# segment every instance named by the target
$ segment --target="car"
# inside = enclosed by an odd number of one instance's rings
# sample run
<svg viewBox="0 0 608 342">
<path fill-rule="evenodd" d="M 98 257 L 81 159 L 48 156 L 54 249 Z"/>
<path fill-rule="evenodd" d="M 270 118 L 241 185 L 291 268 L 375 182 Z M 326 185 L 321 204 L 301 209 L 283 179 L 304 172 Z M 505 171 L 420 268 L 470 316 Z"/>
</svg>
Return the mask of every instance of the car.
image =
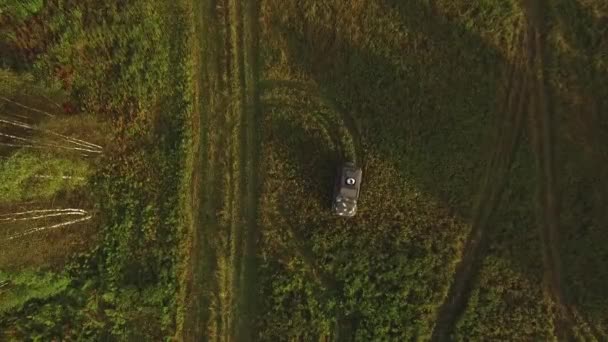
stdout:
<svg viewBox="0 0 608 342">
<path fill-rule="evenodd" d="M 332 210 L 336 215 L 344 217 L 354 217 L 357 211 L 357 203 L 359 196 L 362 177 L 362 170 L 356 166 L 353 162 L 346 162 L 339 167 L 338 167 L 334 191 L 332 206 Z"/>
</svg>

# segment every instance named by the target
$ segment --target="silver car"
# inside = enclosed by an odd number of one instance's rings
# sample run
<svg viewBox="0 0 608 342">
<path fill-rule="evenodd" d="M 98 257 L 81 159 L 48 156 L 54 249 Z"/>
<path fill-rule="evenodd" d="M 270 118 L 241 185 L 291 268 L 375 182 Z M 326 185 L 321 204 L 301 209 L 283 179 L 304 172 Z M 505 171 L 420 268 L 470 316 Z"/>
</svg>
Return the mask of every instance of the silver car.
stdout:
<svg viewBox="0 0 608 342">
<path fill-rule="evenodd" d="M 361 180 L 362 178 L 362 170 L 354 165 L 352 162 L 345 162 L 338 170 L 335 184 L 332 208 L 334 213 L 339 216 L 348 217 L 352 217 L 356 214 L 357 208 L 357 201 L 359 197 Z"/>
</svg>

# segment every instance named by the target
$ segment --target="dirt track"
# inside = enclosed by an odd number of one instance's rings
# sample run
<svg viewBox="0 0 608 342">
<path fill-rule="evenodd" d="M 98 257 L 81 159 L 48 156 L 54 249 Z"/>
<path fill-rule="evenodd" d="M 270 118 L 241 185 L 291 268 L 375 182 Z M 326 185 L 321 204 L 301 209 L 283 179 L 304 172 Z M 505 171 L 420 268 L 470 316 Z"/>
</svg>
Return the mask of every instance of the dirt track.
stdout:
<svg viewBox="0 0 608 342">
<path fill-rule="evenodd" d="M 257 50 L 256 1 L 240 0 L 222 0 L 217 2 L 209 0 L 195 5 L 199 54 L 197 108 L 200 113 L 200 149 L 197 157 L 201 167 L 196 167 L 201 175 L 193 175 L 194 202 L 192 206 L 195 211 L 192 244 L 190 250 L 189 281 L 186 292 L 189 303 L 186 310 L 182 335 L 186 341 L 213 340 L 246 340 L 251 337 L 251 322 L 253 318 L 256 257 L 256 234 L 258 171 L 258 135 Z"/>
<path fill-rule="evenodd" d="M 545 78 L 544 61 L 544 49 L 547 26 L 545 21 L 546 5 L 543 1 L 522 0 L 522 6 L 525 16 L 520 40 L 515 46 L 520 59 L 512 65 L 508 74 L 505 121 L 498 133 L 498 139 L 484 179 L 470 234 L 465 246 L 463 255 L 455 273 L 452 285 L 440 309 L 432 337 L 434 341 L 448 341 L 452 330 L 466 306 L 471 284 L 483 258 L 484 250 L 488 243 L 487 232 L 489 218 L 497 206 L 519 141 L 524 121 L 529 124 L 530 134 L 537 161 L 538 195 L 537 220 L 542 243 L 542 252 L 544 271 L 544 283 L 546 295 L 555 308 L 554 324 L 556 337 L 560 340 L 572 340 L 576 333 L 599 341 L 601 334 L 578 313 L 575 307 L 567 302 L 563 292 L 559 243 L 559 213 L 557 205 L 559 193 L 557 186 L 554 158 L 554 127 L 550 98 Z"/>
<path fill-rule="evenodd" d="M 482 185 L 476 212 L 474 213 L 471 233 L 464 247 L 464 253 L 456 270 L 453 283 L 444 302 L 440 308 L 436 325 L 433 332 L 432 341 L 447 341 L 453 328 L 466 306 L 471 284 L 483 258 L 484 250 L 488 243 L 487 232 L 489 218 L 499 203 L 500 196 L 521 135 L 524 119 L 531 119 L 531 131 L 538 157 L 538 168 L 540 185 L 539 196 L 540 205 L 539 218 L 543 243 L 543 258 L 548 288 L 558 307 L 563 299 L 560 282 L 556 235 L 557 215 L 555 204 L 554 181 L 552 160 L 550 120 L 542 67 L 542 36 L 539 30 L 540 14 L 538 4 L 532 5 L 526 2 L 521 3 L 527 16 L 520 33 L 520 37 L 515 45 L 516 55 L 520 58 L 509 67 L 507 85 L 505 123 L 499 131 L 496 146 L 492 156 Z M 563 335 L 564 319 L 556 323 L 558 337 Z"/>
<path fill-rule="evenodd" d="M 571 333 L 573 326 L 573 321 L 566 308 L 561 282 L 560 261 L 558 239 L 558 223 L 559 217 L 556 204 L 556 188 L 553 143 L 553 130 L 544 76 L 544 31 L 541 13 L 543 5 L 539 3 L 524 2 L 524 9 L 526 14 L 527 30 L 530 37 L 527 48 L 530 56 L 528 60 L 529 68 L 536 72 L 531 88 L 531 100 L 529 108 L 530 120 L 530 130 L 537 161 L 537 176 L 539 181 L 537 218 L 541 236 L 544 273 L 545 290 L 556 307 L 557 315 L 554 323 L 556 336 L 561 340 L 566 340 L 572 338 Z"/>
<path fill-rule="evenodd" d="M 439 309 L 437 318 L 431 339 L 435 341 L 443 341 L 448 340 L 455 323 L 458 319 L 466 305 L 472 281 L 481 264 L 484 252 L 489 242 L 487 232 L 490 219 L 499 204 L 500 198 L 506 184 L 506 180 L 518 146 L 521 136 L 528 97 L 527 91 L 529 76 L 522 58 L 514 62 L 506 73 L 507 77 L 506 85 L 500 107 L 505 108 L 496 133 L 496 140 L 489 146 L 496 146 L 490 153 L 488 166 L 482 181 L 475 211 L 473 215 L 472 227 L 464 247 L 464 251 L 456 270 L 448 293 Z M 516 38 L 515 45 L 516 50 L 521 51 L 527 36 L 523 32 Z"/>
<path fill-rule="evenodd" d="M 564 293 L 562 279 L 559 234 L 560 217 L 558 205 L 559 195 L 555 161 L 555 124 L 553 120 L 553 111 L 550 93 L 546 81 L 544 64 L 547 27 L 545 16 L 548 4 L 544 1 L 529 1 L 523 1 L 524 11 L 526 15 L 528 34 L 531 38 L 528 43 L 529 67 L 534 73 L 533 82 L 530 91 L 532 100 L 529 107 L 530 123 L 530 133 L 537 161 L 537 177 L 539 181 L 537 218 L 542 244 L 542 252 L 544 271 L 544 284 L 546 294 L 555 307 L 554 325 L 556 337 L 560 340 L 571 340 L 582 337 L 600 341 L 602 334 L 580 314 L 575 306 L 568 301 Z"/>
</svg>

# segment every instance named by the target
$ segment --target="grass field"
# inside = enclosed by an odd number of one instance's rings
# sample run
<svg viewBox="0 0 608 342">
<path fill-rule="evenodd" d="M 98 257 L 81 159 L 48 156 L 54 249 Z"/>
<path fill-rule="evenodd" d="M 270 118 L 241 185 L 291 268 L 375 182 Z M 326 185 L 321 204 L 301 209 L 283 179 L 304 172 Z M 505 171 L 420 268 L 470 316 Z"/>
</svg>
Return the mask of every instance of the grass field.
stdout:
<svg viewBox="0 0 608 342">
<path fill-rule="evenodd" d="M 271 135 L 266 145 L 274 159 L 266 164 L 274 179 L 268 182 L 268 202 L 275 195 L 279 208 L 268 207 L 265 241 L 269 271 L 283 270 L 262 286 L 270 300 L 259 323 L 262 336 L 269 340 L 283 336 L 301 336 L 308 339 L 334 335 L 337 326 L 351 326 L 351 334 L 357 339 L 430 339 L 438 308 L 447 292 L 468 232 L 477 188 L 476 180 L 482 176 L 484 162 L 490 152 L 485 147 L 494 119 L 490 114 L 494 109 L 496 89 L 500 82 L 495 61 L 501 61 L 500 53 L 457 26 L 438 20 L 432 8 L 417 2 L 401 5 L 382 2 L 339 3 L 324 7 L 312 2 L 289 6 L 269 1 L 262 6 L 268 35 L 262 42 L 279 42 L 268 47 L 267 79 L 294 79 L 315 84 L 322 96 L 336 103 L 337 111 L 351 116 L 362 148 L 357 156 L 365 174 L 361 211 L 355 219 L 345 222 L 331 217 L 328 211 L 333 170 L 343 155 L 315 137 L 321 129 L 336 130 L 335 124 L 311 125 L 306 122 L 308 113 L 296 115 L 282 128 L 279 114 L 270 116 Z M 313 264 L 306 267 L 334 276 L 337 289 L 323 291 L 323 283 L 311 283 L 303 270 L 297 278 L 288 270 L 297 266 L 298 255 L 277 256 L 282 227 L 291 227 L 311 252 Z M 281 175 L 291 175 L 288 187 L 280 179 Z M 349 13 L 334 23 L 335 14 Z M 286 221 L 274 221 L 273 216 L 286 216 Z M 476 87 L 455 87 L 459 84 L 472 85 Z M 284 107 L 274 111 L 289 113 Z M 285 134 L 295 137 L 287 141 Z"/>
<path fill-rule="evenodd" d="M 592 268 L 582 267 L 581 240 L 572 239 L 572 232 L 582 230 L 569 208 L 576 207 L 574 198 L 594 198 L 592 206 L 598 206 L 605 190 L 596 189 L 594 196 L 573 185 L 574 179 L 584 183 L 598 176 L 567 168 L 580 162 L 578 149 L 599 150 L 602 128 L 581 133 L 580 126 L 599 125 L 600 115 L 582 118 L 572 102 L 561 97 L 596 78 L 586 97 L 599 101 L 604 87 L 596 76 L 605 65 L 605 10 L 599 2 L 563 2 L 536 8 L 517 2 L 471 4 L 457 1 L 362 2 L 262 2 L 262 82 L 272 84 L 262 94 L 265 118 L 263 151 L 264 183 L 261 201 L 262 239 L 261 292 L 265 302 L 257 323 L 260 340 L 338 338 L 343 329 L 357 340 L 496 339 L 534 340 L 575 338 L 603 340 L 606 312 L 588 311 L 581 300 L 594 291 L 582 282 L 605 283 L 594 273 L 602 262 L 599 248 L 587 261 L 594 260 Z M 347 155 L 343 148 L 351 143 L 342 131 L 349 127 L 343 118 L 352 117 L 354 135 L 362 147 L 356 157 L 365 172 L 360 215 L 346 223 L 328 215 L 333 167 Z M 593 46 L 570 54 L 589 56 L 590 61 L 565 63 L 563 32 L 574 28 L 569 39 L 580 39 Z M 598 155 L 587 159 L 590 172 L 606 162 Z M 572 141 L 573 136 L 595 137 L 596 147 L 589 141 Z M 567 289 L 579 283 L 578 292 Z M 578 19 L 564 19 L 574 12 Z M 580 274 L 567 273 L 570 266 Z M 566 47 L 576 49 L 573 41 Z"/>
<path fill-rule="evenodd" d="M 608 339 L 607 259 L 608 189 L 608 121 L 605 114 L 608 88 L 608 8 L 602 0 L 507 1 L 423 0 L 270 0 L 138 1 L 6 0 L 0 3 L 0 113 L 44 129 L 36 131 L 0 119 L 0 172 L 12 181 L 1 184 L 0 213 L 0 340 L 340 341 L 557 340 L 603 341 Z M 336 218 L 330 211 L 335 168 L 350 159 L 364 169 L 358 215 L 351 219 Z M 75 225 L 12 238 L 35 227 L 16 211 L 81 207 L 93 218 Z M 36 167 L 37 154 L 16 154 L 10 135 L 45 146 L 75 142 L 48 131 L 102 145 L 104 151 L 84 160 L 70 150 L 38 157 L 52 167 Z M 47 169 L 71 181 L 44 183 Z M 43 222 L 49 227 L 64 222 L 62 216 L 51 216 Z"/>
</svg>

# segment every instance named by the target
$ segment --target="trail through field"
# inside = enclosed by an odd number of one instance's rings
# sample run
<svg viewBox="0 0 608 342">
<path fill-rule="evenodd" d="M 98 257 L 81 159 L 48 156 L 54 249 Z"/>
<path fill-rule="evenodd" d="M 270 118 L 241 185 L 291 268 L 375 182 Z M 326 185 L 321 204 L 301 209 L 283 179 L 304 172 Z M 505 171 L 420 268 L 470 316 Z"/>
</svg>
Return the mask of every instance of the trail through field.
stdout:
<svg viewBox="0 0 608 342">
<path fill-rule="evenodd" d="M 188 341 L 209 340 L 230 341 L 251 339 L 254 311 L 256 266 L 258 162 L 258 141 L 257 46 L 257 2 L 252 0 L 232 0 L 210 1 L 194 4 L 197 15 L 197 33 L 199 54 L 197 108 L 200 113 L 200 129 L 199 151 L 200 175 L 192 177 L 196 187 L 193 208 L 198 211 L 194 216 L 194 234 L 190 258 L 190 278 L 187 293 L 188 306 L 184 317 L 183 338 Z"/>
<path fill-rule="evenodd" d="M 537 161 L 537 175 L 539 183 L 538 196 L 538 212 L 537 217 L 541 235 L 544 272 L 545 291 L 556 306 L 557 315 L 554 324 L 556 336 L 561 340 L 565 340 L 570 333 L 573 325 L 572 319 L 566 309 L 562 288 L 557 236 L 557 230 L 558 218 L 555 194 L 555 179 L 554 174 L 551 117 L 549 112 L 544 81 L 543 58 L 543 40 L 544 33 L 541 28 L 540 5 L 529 1 L 524 5 L 526 16 L 528 33 L 531 37 L 528 46 L 530 57 L 528 61 L 530 69 L 538 71 L 531 88 L 533 93 L 529 108 L 531 125 L 530 129 Z"/>
<path fill-rule="evenodd" d="M 286 207 L 280 207 L 281 217 L 286 218 L 286 223 L 273 222 L 270 224 L 285 227 L 291 232 L 291 238 L 288 242 L 288 257 L 292 258 L 296 258 L 302 261 L 308 276 L 311 281 L 316 283 L 322 287 L 325 294 L 331 298 L 338 298 L 342 295 L 343 285 L 334 275 L 324 270 L 316 257 L 312 247 L 309 243 L 307 238 L 297 228 L 298 223 L 291 220 L 292 216 L 286 209 Z M 342 313 L 338 313 L 335 319 L 333 328 L 325 335 L 319 337 L 319 341 L 353 341 L 356 328 L 356 318 Z"/>
<path fill-rule="evenodd" d="M 489 243 L 488 234 L 491 217 L 498 207 L 502 193 L 505 187 L 510 169 L 520 141 L 528 99 L 529 73 L 524 62 L 524 44 L 530 38 L 522 31 L 515 38 L 514 48 L 520 52 L 521 58 L 513 62 L 509 67 L 506 84 L 500 105 L 504 109 L 496 134 L 496 140 L 488 145 L 493 147 L 490 153 L 484 179 L 482 180 L 479 194 L 473 215 L 471 230 L 467 238 L 460 261 L 457 266 L 447 295 L 439 309 L 431 340 L 436 341 L 444 341 L 448 340 L 455 324 L 466 306 L 472 283 L 476 273 L 480 267 L 484 252 Z"/>
<path fill-rule="evenodd" d="M 537 158 L 538 196 L 538 210 L 537 217 L 541 235 L 545 290 L 548 299 L 555 307 L 555 335 L 560 340 L 568 340 L 574 338 L 574 334 L 601 341 L 600 335 L 594 326 L 585 321 L 573 306 L 568 304 L 563 292 L 558 237 L 559 215 L 557 205 L 558 192 L 556 185 L 552 115 L 546 82 L 543 62 L 546 27 L 544 20 L 545 3 L 525 0 L 521 2 L 525 15 L 525 21 L 515 48 L 518 58 L 510 67 L 506 91 L 504 120 L 497 134 L 496 148 L 492 152 L 473 217 L 472 228 L 465 245 L 463 255 L 457 267 L 449 292 L 440 308 L 431 339 L 437 341 L 449 340 L 452 329 L 466 306 L 471 285 L 483 259 L 484 251 L 488 244 L 488 236 L 489 224 L 492 213 L 496 210 L 506 183 L 506 179 L 519 143 L 524 121 L 530 121 L 530 133 Z"/>
<path fill-rule="evenodd" d="M 542 256 L 543 260 L 545 293 L 555 307 L 555 313 L 554 324 L 556 337 L 560 340 L 570 340 L 582 337 L 594 340 L 602 340 L 600 332 L 581 315 L 573 304 L 569 303 L 564 293 L 562 279 L 560 250 L 559 243 L 559 211 L 557 206 L 559 193 L 557 186 L 554 145 L 555 124 L 553 120 L 553 111 L 545 76 L 546 72 L 544 64 L 547 27 L 544 14 L 547 9 L 546 1 L 537 1 L 525 0 L 523 6 L 526 17 L 528 34 L 531 38 L 528 44 L 528 50 L 530 55 L 528 59 L 529 67 L 533 71 L 535 76 L 531 85 L 531 99 L 529 108 L 530 118 L 530 133 L 537 161 L 537 177 L 539 182 L 537 218 L 542 244 Z"/>
</svg>

